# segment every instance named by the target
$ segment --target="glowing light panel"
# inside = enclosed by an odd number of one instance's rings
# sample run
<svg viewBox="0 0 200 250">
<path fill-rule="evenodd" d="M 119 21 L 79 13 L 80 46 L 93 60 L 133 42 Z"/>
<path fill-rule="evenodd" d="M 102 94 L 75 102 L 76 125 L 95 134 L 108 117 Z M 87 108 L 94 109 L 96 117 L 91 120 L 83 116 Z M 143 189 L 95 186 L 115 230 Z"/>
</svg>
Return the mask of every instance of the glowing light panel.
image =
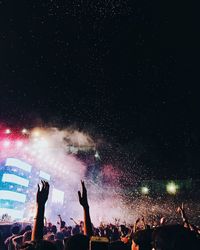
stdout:
<svg viewBox="0 0 200 250">
<path fill-rule="evenodd" d="M 26 200 L 26 195 L 21 193 L 10 191 L 0 190 L 0 199 L 7 200 L 17 201 L 20 202 L 24 203 Z"/>
<path fill-rule="evenodd" d="M 39 176 L 40 177 L 46 180 L 50 181 L 50 175 L 47 173 L 43 171 L 40 171 Z"/>
<path fill-rule="evenodd" d="M 17 184 L 23 186 L 28 187 L 29 183 L 29 180 L 26 179 L 13 174 L 3 174 L 2 181 L 3 182 L 7 182 Z"/>
<path fill-rule="evenodd" d="M 57 203 L 63 204 L 64 200 L 64 192 L 57 189 L 53 188 L 52 193 L 52 202 Z"/>
<path fill-rule="evenodd" d="M 5 166 L 9 166 L 16 167 L 20 169 L 24 170 L 28 172 L 32 172 L 31 171 L 32 166 L 31 165 L 24 162 L 15 158 L 7 158 L 5 165 Z"/>
</svg>

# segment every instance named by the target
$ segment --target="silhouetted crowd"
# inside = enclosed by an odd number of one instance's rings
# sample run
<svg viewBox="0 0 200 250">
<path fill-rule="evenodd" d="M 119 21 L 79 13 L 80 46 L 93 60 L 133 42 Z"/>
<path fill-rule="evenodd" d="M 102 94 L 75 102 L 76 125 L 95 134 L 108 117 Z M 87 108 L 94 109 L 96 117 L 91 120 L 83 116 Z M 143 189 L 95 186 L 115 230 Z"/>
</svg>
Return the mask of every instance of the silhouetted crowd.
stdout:
<svg viewBox="0 0 200 250">
<path fill-rule="evenodd" d="M 87 196 L 87 190 L 83 181 L 81 182 L 82 188 L 82 192 L 78 192 L 79 203 L 83 208 L 83 220 L 79 223 L 73 220 L 74 222 L 74 226 L 67 226 L 60 215 L 58 215 L 58 219 L 57 226 L 46 222 L 44 215 L 45 211 L 45 204 L 48 198 L 49 190 L 49 184 L 45 181 L 41 181 L 41 188 L 38 184 L 38 189 L 36 197 L 36 217 L 35 215 L 33 226 L 29 225 L 22 229 L 19 224 L 13 224 L 10 234 L 10 236 L 5 240 L 0 231 L 0 250 L 78 250 L 187 250 L 200 250 L 200 228 L 195 225 L 190 224 L 186 215 L 183 204 L 177 209 L 182 219 L 182 224 L 168 225 L 164 216 L 160 219 L 159 223 L 150 225 L 146 221 L 144 217 L 138 218 L 133 225 L 120 224 L 120 223 L 117 219 L 114 224 L 100 224 L 99 227 L 94 227 L 91 221 L 90 212 Z"/>
</svg>

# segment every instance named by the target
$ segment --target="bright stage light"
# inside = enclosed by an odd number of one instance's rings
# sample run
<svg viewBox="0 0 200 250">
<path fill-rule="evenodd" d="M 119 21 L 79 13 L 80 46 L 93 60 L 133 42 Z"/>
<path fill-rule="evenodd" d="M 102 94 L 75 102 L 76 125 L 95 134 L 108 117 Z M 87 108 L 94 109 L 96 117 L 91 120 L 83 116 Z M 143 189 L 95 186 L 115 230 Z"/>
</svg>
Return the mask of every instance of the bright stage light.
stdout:
<svg viewBox="0 0 200 250">
<path fill-rule="evenodd" d="M 144 185 L 141 189 L 141 193 L 145 195 L 147 195 L 149 192 L 149 188 L 145 186 Z"/>
<path fill-rule="evenodd" d="M 6 148 L 8 148 L 10 145 L 11 144 L 9 140 L 7 140 L 3 142 L 3 146 Z"/>
<path fill-rule="evenodd" d="M 32 136 L 35 137 L 39 137 L 40 135 L 40 131 L 36 130 L 35 129 L 32 133 Z"/>
<path fill-rule="evenodd" d="M 25 129 L 21 129 L 23 130 L 21 131 L 23 135 L 28 134 L 28 130 L 24 128 Z"/>
<path fill-rule="evenodd" d="M 5 132 L 5 134 L 10 134 L 11 132 L 11 130 L 10 129 L 6 129 Z"/>
<path fill-rule="evenodd" d="M 170 194 L 175 195 L 177 193 L 178 189 L 178 185 L 177 185 L 173 182 L 169 182 L 166 187 L 167 192 Z"/>
</svg>

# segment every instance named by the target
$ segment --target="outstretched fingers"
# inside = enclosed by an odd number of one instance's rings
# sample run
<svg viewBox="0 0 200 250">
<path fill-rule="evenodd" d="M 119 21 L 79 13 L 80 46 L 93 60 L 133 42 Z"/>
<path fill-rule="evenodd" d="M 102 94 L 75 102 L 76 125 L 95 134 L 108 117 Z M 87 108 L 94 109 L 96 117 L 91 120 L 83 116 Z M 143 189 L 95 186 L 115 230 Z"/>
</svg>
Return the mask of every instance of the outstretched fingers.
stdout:
<svg viewBox="0 0 200 250">
<path fill-rule="evenodd" d="M 49 192 L 49 183 L 47 181 L 41 180 L 41 187 L 38 183 L 37 199 L 37 203 L 44 204 L 45 204 L 48 198 Z"/>
<path fill-rule="evenodd" d="M 84 208 L 88 207 L 87 194 L 87 192 L 84 181 L 82 179 L 81 181 L 82 191 L 78 191 L 79 202 Z"/>
<path fill-rule="evenodd" d="M 48 193 L 49 189 L 49 183 L 45 181 L 44 180 L 45 185 L 44 188 Z"/>
<path fill-rule="evenodd" d="M 81 202 L 81 193 L 82 192 L 78 191 L 79 202 Z"/>
<path fill-rule="evenodd" d="M 87 196 L 87 189 L 86 189 L 84 181 L 81 181 L 82 187 L 82 196 Z"/>
<path fill-rule="evenodd" d="M 83 191 L 85 187 L 84 181 L 82 180 L 81 179 L 82 191 Z"/>
</svg>

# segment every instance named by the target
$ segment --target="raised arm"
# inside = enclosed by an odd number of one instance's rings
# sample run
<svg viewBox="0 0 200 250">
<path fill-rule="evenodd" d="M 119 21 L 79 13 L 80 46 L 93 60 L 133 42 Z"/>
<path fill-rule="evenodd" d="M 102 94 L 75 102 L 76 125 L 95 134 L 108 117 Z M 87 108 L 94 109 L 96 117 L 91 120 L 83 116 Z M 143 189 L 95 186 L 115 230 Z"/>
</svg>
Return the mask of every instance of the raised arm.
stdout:
<svg viewBox="0 0 200 250">
<path fill-rule="evenodd" d="M 144 229 L 148 228 L 147 227 L 144 216 L 142 214 L 141 220 L 140 220 L 142 224 Z"/>
<path fill-rule="evenodd" d="M 133 231 L 134 234 L 137 230 L 137 226 L 140 221 L 140 218 L 138 218 L 134 224 Z"/>
<path fill-rule="evenodd" d="M 42 185 L 41 190 L 39 184 L 36 198 L 36 206 L 37 204 L 36 211 L 36 217 L 35 217 L 33 229 L 32 234 L 32 240 L 39 240 L 43 239 L 44 218 L 45 206 L 45 204 L 48 198 L 49 192 L 49 186 L 48 182 L 44 181 L 41 181 Z"/>
<path fill-rule="evenodd" d="M 186 216 L 183 203 L 182 204 L 179 208 L 178 206 L 177 212 L 180 212 L 183 222 L 189 230 L 190 228 L 190 224 L 189 224 L 187 216 Z"/>
<path fill-rule="evenodd" d="M 81 181 L 82 189 L 82 195 L 80 191 L 78 191 L 79 200 L 80 204 L 83 208 L 84 212 L 84 235 L 90 236 L 89 237 L 93 235 L 92 225 L 90 216 L 89 207 L 87 196 L 87 191 L 85 185 L 83 181 Z"/>
<path fill-rule="evenodd" d="M 20 249 L 18 248 L 22 245 L 23 239 L 23 235 L 19 235 L 13 238 L 12 239 L 12 243 L 15 248 L 16 249 Z"/>
<path fill-rule="evenodd" d="M 62 228 L 62 219 L 60 214 L 58 214 L 58 220 L 57 224 L 59 224 L 60 232 Z"/>
</svg>

